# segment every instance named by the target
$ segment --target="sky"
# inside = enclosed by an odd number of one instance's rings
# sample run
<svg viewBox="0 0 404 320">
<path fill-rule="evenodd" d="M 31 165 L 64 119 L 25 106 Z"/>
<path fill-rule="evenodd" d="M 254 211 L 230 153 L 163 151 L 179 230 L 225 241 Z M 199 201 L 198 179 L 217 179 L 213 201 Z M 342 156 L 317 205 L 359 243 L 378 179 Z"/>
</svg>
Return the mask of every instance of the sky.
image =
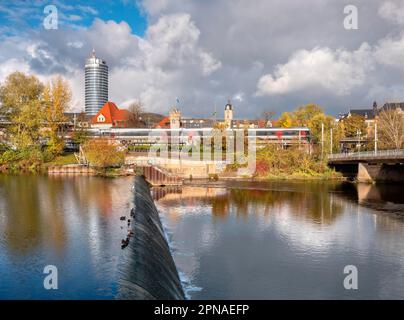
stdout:
<svg viewBox="0 0 404 320">
<path fill-rule="evenodd" d="M 140 100 L 146 110 L 166 114 L 178 102 L 184 116 L 209 117 L 216 110 L 219 114 L 229 98 L 233 102 L 235 118 L 259 118 L 264 111 L 273 111 L 278 114 L 308 103 L 317 103 L 328 113 L 336 116 L 352 108 L 370 108 L 375 100 L 380 105 L 387 101 L 404 101 L 404 0 L 192 0 L 50 1 L 0 0 L 0 83 L 12 72 L 19 71 L 37 75 L 43 82 L 58 74 L 68 79 L 73 92 L 72 111 L 84 110 L 84 63 L 94 47 L 98 56 L 106 61 L 109 67 L 109 100 L 125 108 L 132 102 Z M 343 24 L 347 16 L 343 9 L 348 5 L 354 5 L 358 11 L 358 29 L 346 29 Z M 46 5 L 55 5 L 58 14 L 57 29 L 46 29 L 43 24 L 48 14 L 43 12 Z"/>
</svg>

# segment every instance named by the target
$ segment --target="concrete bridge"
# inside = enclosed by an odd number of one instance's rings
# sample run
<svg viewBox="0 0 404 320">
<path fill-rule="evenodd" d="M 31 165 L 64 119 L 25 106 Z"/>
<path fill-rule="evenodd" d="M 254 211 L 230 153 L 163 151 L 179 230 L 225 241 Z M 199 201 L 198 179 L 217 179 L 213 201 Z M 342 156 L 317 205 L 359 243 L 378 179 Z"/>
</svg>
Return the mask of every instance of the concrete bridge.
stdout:
<svg viewBox="0 0 404 320">
<path fill-rule="evenodd" d="M 399 149 L 397 150 L 389 150 L 373 151 L 349 153 L 333 154 L 328 157 L 328 165 L 349 178 L 354 178 L 361 182 L 404 182 L 404 149 Z"/>
</svg>

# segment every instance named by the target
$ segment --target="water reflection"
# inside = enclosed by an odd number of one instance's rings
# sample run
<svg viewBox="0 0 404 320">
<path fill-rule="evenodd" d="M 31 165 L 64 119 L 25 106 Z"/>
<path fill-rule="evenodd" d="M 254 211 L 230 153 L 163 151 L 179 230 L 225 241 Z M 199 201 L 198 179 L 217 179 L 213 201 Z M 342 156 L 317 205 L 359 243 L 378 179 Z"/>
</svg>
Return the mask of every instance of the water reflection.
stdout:
<svg viewBox="0 0 404 320">
<path fill-rule="evenodd" d="M 330 194 L 337 186 L 333 184 L 289 184 L 284 183 L 262 184 L 258 184 L 254 190 L 250 186 L 240 182 L 238 187 L 233 185 L 224 185 L 216 187 L 184 187 L 156 188 L 153 190 L 154 194 L 154 198 L 168 207 L 172 204 L 173 206 L 169 212 L 175 220 L 179 218 L 176 208 L 180 202 L 182 206 L 190 209 L 195 206 L 206 205 L 211 206 L 211 212 L 213 219 L 224 219 L 234 211 L 236 217 L 247 219 L 249 215 L 257 213 L 263 216 L 269 216 L 271 212 L 277 211 L 281 208 L 287 206 L 296 219 L 300 219 L 317 224 L 332 224 L 342 212 L 341 204 Z M 279 189 L 277 186 L 283 186 Z"/>
<path fill-rule="evenodd" d="M 116 284 L 116 267 L 121 253 L 120 240 L 125 232 L 119 223 L 119 216 L 129 211 L 132 204 L 131 178 L 111 180 L 94 177 L 80 177 L 0 176 L 0 298 L 110 298 L 114 296 Z M 54 264 L 59 268 L 61 290 L 50 292 L 43 290 L 42 283 L 43 279 L 42 270 L 47 264 Z"/>
<path fill-rule="evenodd" d="M 169 233 L 174 249 L 174 257 L 180 270 L 190 282 L 189 295 L 193 298 L 254 298 L 258 299 L 275 298 L 404 298 L 404 222 L 389 214 L 396 212 L 388 209 L 393 205 L 396 211 L 403 213 L 400 201 L 393 194 L 398 194 L 394 188 L 371 186 L 370 190 L 350 184 L 302 183 L 269 183 L 261 184 L 243 183 L 227 185 L 221 183 L 213 187 L 203 187 L 188 186 L 159 198 L 157 204 Z M 342 270 L 346 264 L 355 264 L 360 271 L 360 290 L 354 292 L 345 290 L 342 285 L 343 276 Z M 383 209 L 385 214 L 380 214 L 378 207 Z M 193 287 L 203 288 L 193 292 Z M 384 194 L 389 200 L 385 201 Z"/>
<path fill-rule="evenodd" d="M 234 183 L 218 182 L 213 184 L 197 186 L 189 185 L 182 188 L 152 189 L 174 253 L 174 257 L 191 298 L 225 299 L 238 298 L 404 298 L 404 205 L 401 186 L 274 182 L 266 183 L 246 182 Z M 120 222 L 119 216 L 129 212 L 132 202 L 132 178 L 104 179 L 93 177 L 70 177 L 0 176 L 0 298 L 93 299 L 114 298 L 119 290 L 119 266 L 132 258 L 120 249 L 120 240 L 126 236 L 126 224 Z M 343 266 L 354 263 L 359 269 L 359 290 L 354 292 L 342 289 Z M 59 272 L 59 290 L 50 292 L 43 289 L 43 267 L 49 264 L 57 265 Z"/>
</svg>

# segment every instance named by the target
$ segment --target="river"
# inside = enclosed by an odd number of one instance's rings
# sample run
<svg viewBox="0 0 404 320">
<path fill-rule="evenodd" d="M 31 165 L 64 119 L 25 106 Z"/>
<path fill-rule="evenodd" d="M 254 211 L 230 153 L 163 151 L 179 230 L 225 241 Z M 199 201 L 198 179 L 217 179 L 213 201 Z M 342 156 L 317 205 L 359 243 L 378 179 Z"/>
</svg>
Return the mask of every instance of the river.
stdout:
<svg viewBox="0 0 404 320">
<path fill-rule="evenodd" d="M 266 182 L 218 182 L 210 185 L 186 185 L 181 188 L 159 188 L 152 190 L 188 299 L 311 299 L 404 298 L 404 186 L 392 185 L 384 186 L 310 182 Z M 129 214 L 132 205 L 132 191 L 133 177 L 110 179 L 94 177 L 0 176 L 0 299 L 113 299 L 119 291 L 121 277 L 129 258 L 128 251 L 121 249 L 121 240 L 127 233 L 127 223 L 119 220 L 120 216 Z M 46 276 L 43 272 L 46 265 L 56 266 L 58 271 L 58 290 L 44 290 L 43 281 Z M 354 265 L 358 271 L 358 290 L 346 290 L 342 284 L 346 275 L 342 272 L 347 265 Z"/>
</svg>

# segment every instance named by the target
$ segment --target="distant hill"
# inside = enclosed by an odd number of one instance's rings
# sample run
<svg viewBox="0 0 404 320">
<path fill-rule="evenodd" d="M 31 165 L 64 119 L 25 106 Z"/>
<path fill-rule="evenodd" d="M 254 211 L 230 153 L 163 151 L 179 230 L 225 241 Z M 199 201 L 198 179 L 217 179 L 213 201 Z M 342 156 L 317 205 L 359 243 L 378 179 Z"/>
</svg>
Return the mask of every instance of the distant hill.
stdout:
<svg viewBox="0 0 404 320">
<path fill-rule="evenodd" d="M 157 113 L 145 112 L 143 113 L 141 113 L 140 116 L 145 127 L 153 127 L 163 119 L 165 118 L 165 116 Z"/>
</svg>

